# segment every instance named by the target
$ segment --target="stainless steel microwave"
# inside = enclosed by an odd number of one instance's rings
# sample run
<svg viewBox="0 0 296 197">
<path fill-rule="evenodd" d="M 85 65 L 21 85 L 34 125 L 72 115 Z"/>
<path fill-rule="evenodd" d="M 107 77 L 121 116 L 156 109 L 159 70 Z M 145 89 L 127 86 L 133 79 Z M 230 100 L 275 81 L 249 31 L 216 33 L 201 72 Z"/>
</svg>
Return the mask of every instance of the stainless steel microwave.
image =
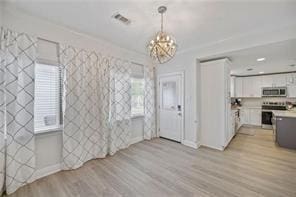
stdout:
<svg viewBox="0 0 296 197">
<path fill-rule="evenodd" d="M 287 95 L 287 88 L 285 87 L 264 87 L 266 88 L 262 88 L 262 97 L 286 97 Z"/>
</svg>

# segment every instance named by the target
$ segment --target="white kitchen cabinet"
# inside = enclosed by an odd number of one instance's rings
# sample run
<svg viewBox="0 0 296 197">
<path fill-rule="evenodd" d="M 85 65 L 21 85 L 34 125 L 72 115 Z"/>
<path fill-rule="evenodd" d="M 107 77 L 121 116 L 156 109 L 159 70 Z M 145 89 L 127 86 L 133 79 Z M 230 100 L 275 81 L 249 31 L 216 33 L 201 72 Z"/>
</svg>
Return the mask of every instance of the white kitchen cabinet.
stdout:
<svg viewBox="0 0 296 197">
<path fill-rule="evenodd" d="M 272 76 L 272 80 L 273 84 L 272 82 L 272 87 L 283 87 L 287 85 L 286 74 L 278 74 L 274 75 L 270 75 Z"/>
<path fill-rule="evenodd" d="M 242 108 L 240 111 L 240 117 L 241 123 L 242 125 L 247 124 L 249 124 L 250 120 L 249 122 L 249 115 L 250 117 L 249 113 L 249 109 L 245 108 Z"/>
<path fill-rule="evenodd" d="M 296 98 L 296 73 L 288 73 L 290 74 L 286 74 L 287 91 L 287 97 L 290 98 Z"/>
<path fill-rule="evenodd" d="M 261 109 L 259 108 L 242 108 L 240 112 L 240 116 L 241 122 L 242 124 L 249 125 L 260 126 L 261 124 Z"/>
<path fill-rule="evenodd" d="M 251 109 L 253 108 L 249 109 L 249 123 L 250 125 L 259 126 L 261 125 L 261 109 Z"/>
<path fill-rule="evenodd" d="M 254 90 L 254 97 L 261 97 L 262 91 L 262 80 L 261 76 L 257 76 L 253 77 L 254 79 L 254 84 L 253 82 L 254 88 L 253 86 Z"/>
<path fill-rule="evenodd" d="M 235 115 L 237 111 L 238 110 L 232 110 L 231 113 L 231 126 L 229 130 L 229 132 L 226 139 L 228 139 L 232 138 L 235 134 L 236 130 L 235 132 L 236 117 L 236 115 Z"/>
<path fill-rule="evenodd" d="M 286 74 L 286 79 L 287 85 L 296 85 L 296 73 L 288 73 L 290 74 Z"/>
<path fill-rule="evenodd" d="M 243 97 L 252 97 L 254 96 L 253 89 L 253 78 L 251 77 L 247 77 L 243 78 Z"/>
<path fill-rule="evenodd" d="M 233 136 L 230 135 L 231 123 L 231 109 L 230 86 L 230 61 L 227 59 L 222 59 L 218 60 L 210 61 L 201 63 L 201 82 L 202 80 L 201 89 L 201 144 L 208 147 L 215 148 L 219 150 L 224 150 Z M 213 119 L 216 122 L 213 125 Z"/>
<path fill-rule="evenodd" d="M 287 75 L 285 74 L 276 74 L 274 75 L 265 75 L 261 76 L 262 86 L 263 87 L 283 87 L 287 85 Z"/>
<path fill-rule="evenodd" d="M 287 97 L 290 98 L 296 98 L 296 85 L 288 85 L 287 88 Z"/>
<path fill-rule="evenodd" d="M 288 91 L 287 92 L 288 97 L 292 98 L 296 98 L 296 73 L 289 73 L 287 74 L 282 74 L 266 75 L 258 76 L 240 77 L 236 77 L 234 81 L 234 94 L 233 92 L 234 97 L 244 97 L 248 98 L 253 97 L 257 98 L 261 97 L 262 92 L 262 88 L 267 87 L 287 87 Z"/>
<path fill-rule="evenodd" d="M 273 79 L 272 75 L 265 75 L 261 76 L 261 85 L 262 89 L 264 87 L 273 87 Z"/>
<path fill-rule="evenodd" d="M 251 77 L 244 77 L 243 80 L 243 97 L 261 97 L 261 76 L 255 76 Z"/>
<path fill-rule="evenodd" d="M 235 78 L 237 77 L 231 76 L 230 81 L 230 87 L 231 97 L 235 97 Z"/>
<path fill-rule="evenodd" d="M 241 77 L 236 77 L 234 83 L 235 83 L 234 88 L 235 92 L 234 90 L 234 96 L 240 98 L 238 97 L 243 97 L 243 78 Z"/>
</svg>

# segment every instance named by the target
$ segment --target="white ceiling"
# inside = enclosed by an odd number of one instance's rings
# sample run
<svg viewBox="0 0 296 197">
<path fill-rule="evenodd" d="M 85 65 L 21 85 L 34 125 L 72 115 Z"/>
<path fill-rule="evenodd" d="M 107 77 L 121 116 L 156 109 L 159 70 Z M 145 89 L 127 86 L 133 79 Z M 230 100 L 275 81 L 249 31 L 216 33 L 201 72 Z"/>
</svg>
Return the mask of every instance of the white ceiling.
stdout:
<svg viewBox="0 0 296 197">
<path fill-rule="evenodd" d="M 296 71 L 296 39 L 292 39 L 294 40 L 289 40 L 281 42 L 260 46 L 226 53 L 225 53 L 205 58 L 201 59 L 203 60 L 214 59 L 223 57 L 227 57 L 231 60 L 232 64 L 231 69 L 231 73 L 235 75 L 246 75 L 261 74 L 258 72 L 271 73 Z M 260 58 L 266 58 L 265 61 L 258 62 L 257 59 Z M 252 71 L 247 71 L 248 68 L 252 68 Z M 295 67 L 291 67 L 291 65 L 295 65 Z"/>
<path fill-rule="evenodd" d="M 227 1 L 215 1 L 175 0 L 115 0 L 59 0 L 5 0 L 7 5 L 23 11 L 31 15 L 43 18 L 49 21 L 95 37 L 101 38 L 128 49 L 142 53 L 146 53 L 146 46 L 149 40 L 160 28 L 160 17 L 157 11 L 158 6 L 163 5 L 167 6 L 168 10 L 164 17 L 164 29 L 176 38 L 178 45 L 178 50 L 181 51 L 197 47 L 204 46 L 231 38 L 261 30 L 270 30 L 285 26 L 296 25 L 296 0 L 288 1 L 284 0 L 276 1 L 249 1 L 245 0 Z M 111 17 L 116 11 L 130 19 L 133 22 L 128 26 L 124 25 L 113 19 Z"/>
</svg>

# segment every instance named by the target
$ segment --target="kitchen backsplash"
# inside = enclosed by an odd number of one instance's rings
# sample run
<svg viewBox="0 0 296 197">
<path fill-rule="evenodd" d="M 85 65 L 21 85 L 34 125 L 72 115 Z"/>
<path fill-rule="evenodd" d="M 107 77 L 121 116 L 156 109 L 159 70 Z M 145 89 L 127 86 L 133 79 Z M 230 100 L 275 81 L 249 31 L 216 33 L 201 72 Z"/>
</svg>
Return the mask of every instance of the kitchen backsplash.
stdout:
<svg viewBox="0 0 296 197">
<path fill-rule="evenodd" d="M 267 102 L 265 101 L 272 102 L 289 102 L 296 103 L 296 98 L 243 98 L 241 104 L 243 105 L 241 106 L 252 107 L 260 107 L 262 104 L 262 102 Z"/>
</svg>

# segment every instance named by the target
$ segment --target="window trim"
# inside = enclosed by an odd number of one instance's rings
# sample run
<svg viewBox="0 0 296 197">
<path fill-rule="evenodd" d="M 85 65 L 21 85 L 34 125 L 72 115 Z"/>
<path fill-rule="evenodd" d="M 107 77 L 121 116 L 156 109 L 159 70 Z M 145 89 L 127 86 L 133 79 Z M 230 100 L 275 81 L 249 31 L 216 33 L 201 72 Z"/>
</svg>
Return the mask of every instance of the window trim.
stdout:
<svg viewBox="0 0 296 197">
<path fill-rule="evenodd" d="M 61 125 L 58 127 L 50 129 L 36 130 L 35 129 L 34 134 L 38 135 L 39 134 L 51 133 L 61 131 L 63 130 L 63 126 Z"/>
<path fill-rule="evenodd" d="M 63 129 L 63 121 L 62 116 L 63 118 L 62 107 L 62 74 L 59 62 L 38 58 L 35 64 L 36 67 L 38 65 L 36 64 L 41 64 L 49 66 L 54 66 L 58 68 L 59 70 L 59 93 L 58 91 L 59 97 L 59 101 L 57 104 L 58 111 L 57 116 L 58 124 L 53 127 L 52 128 L 48 127 L 44 129 L 35 129 L 34 125 L 34 135 L 35 134 L 39 134 L 55 132 L 64 130 Z M 35 90 L 34 92 L 34 101 L 35 99 Z M 35 85 L 34 83 L 34 89 L 35 87 L 36 83 Z M 35 109 L 35 104 L 34 107 Z M 35 123 L 34 121 L 34 124 L 35 125 Z M 35 74 L 35 71 L 34 72 Z M 35 118 L 34 120 L 35 121 Z"/>
<path fill-rule="evenodd" d="M 145 114 L 144 116 L 144 112 L 143 114 L 132 114 L 131 117 L 133 119 L 144 118 Z"/>
</svg>

